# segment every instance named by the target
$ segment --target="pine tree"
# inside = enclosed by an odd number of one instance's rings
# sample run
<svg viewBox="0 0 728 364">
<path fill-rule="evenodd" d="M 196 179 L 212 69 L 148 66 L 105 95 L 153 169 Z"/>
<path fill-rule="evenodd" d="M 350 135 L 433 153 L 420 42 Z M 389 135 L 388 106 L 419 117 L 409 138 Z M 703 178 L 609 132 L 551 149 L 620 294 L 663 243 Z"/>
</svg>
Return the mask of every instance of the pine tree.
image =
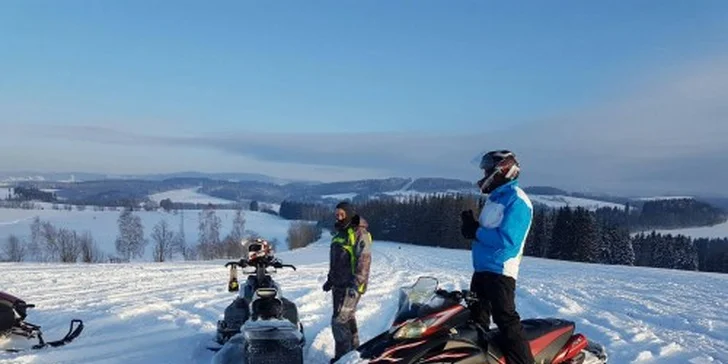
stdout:
<svg viewBox="0 0 728 364">
<path fill-rule="evenodd" d="M 611 242 L 611 260 L 607 263 L 611 264 L 626 265 L 633 266 L 636 258 L 631 238 L 626 228 L 613 225 L 605 227 L 609 232 L 609 238 Z"/>
<path fill-rule="evenodd" d="M 557 212 L 548 249 L 547 257 L 551 259 L 570 259 L 571 255 L 570 248 L 571 250 L 573 245 L 571 242 L 573 234 L 572 229 L 572 210 L 568 207 L 562 207 Z"/>
<path fill-rule="evenodd" d="M 571 244 L 570 248 L 571 256 L 571 260 L 586 262 L 595 262 L 597 257 L 597 248 L 600 244 L 599 239 L 599 233 L 594 215 L 589 211 L 581 207 L 577 207 L 573 215 L 572 238 L 568 240 Z"/>
</svg>

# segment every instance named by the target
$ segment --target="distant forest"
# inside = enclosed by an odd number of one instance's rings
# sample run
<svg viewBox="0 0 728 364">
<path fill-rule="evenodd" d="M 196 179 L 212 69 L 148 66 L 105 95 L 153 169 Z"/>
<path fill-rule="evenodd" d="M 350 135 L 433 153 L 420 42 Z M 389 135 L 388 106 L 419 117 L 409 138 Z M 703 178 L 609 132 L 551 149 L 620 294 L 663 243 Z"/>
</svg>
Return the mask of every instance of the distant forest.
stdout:
<svg viewBox="0 0 728 364">
<path fill-rule="evenodd" d="M 666 229 L 713 225 L 726 221 L 726 212 L 703 202 L 690 199 L 646 201 L 639 210 L 626 204 L 624 209 L 612 208 L 603 208 L 592 211 L 579 207 L 552 209 L 540 207 L 535 209 L 533 222 L 528 236 L 524 254 L 530 256 L 573 261 L 607 264 L 631 265 L 699 271 L 728 272 L 728 239 L 694 239 L 680 235 L 649 233 L 636 233 L 645 230 Z M 370 231 L 376 240 L 395 241 L 419 245 L 461 249 L 470 249 L 470 241 L 463 238 L 460 232 L 460 211 L 471 209 L 477 214 L 485 201 L 471 195 L 443 195 L 415 196 L 403 200 L 389 199 L 375 199 L 356 204 L 356 211 L 368 221 Z M 316 220 L 322 228 L 332 228 L 333 218 L 331 207 L 319 204 L 293 201 L 283 201 L 279 214 L 286 219 Z"/>
</svg>

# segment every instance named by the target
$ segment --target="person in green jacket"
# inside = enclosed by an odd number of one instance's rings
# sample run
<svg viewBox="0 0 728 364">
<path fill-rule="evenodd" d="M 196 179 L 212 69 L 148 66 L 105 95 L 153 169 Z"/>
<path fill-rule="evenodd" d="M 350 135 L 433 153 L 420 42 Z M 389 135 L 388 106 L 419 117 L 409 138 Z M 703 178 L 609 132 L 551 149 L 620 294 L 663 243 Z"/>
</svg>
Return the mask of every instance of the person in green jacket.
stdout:
<svg viewBox="0 0 728 364">
<path fill-rule="evenodd" d="M 335 231 L 330 248 L 330 265 L 327 280 L 323 286 L 325 292 L 332 291 L 333 301 L 332 329 L 335 342 L 335 357 L 331 360 L 331 364 L 359 346 L 358 330 L 355 316 L 356 312 L 356 307 L 362 294 L 366 292 L 370 271 L 372 238 L 367 229 L 368 225 L 364 219 L 355 213 L 353 206 L 345 201 L 337 204 L 335 211 Z"/>
</svg>

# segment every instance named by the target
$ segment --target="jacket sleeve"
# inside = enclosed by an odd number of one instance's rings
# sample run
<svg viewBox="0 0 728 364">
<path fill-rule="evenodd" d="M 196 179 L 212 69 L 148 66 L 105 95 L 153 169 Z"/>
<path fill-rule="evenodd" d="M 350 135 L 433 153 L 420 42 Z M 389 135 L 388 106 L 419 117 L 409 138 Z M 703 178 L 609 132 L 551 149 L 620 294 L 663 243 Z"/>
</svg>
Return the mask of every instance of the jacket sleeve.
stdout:
<svg viewBox="0 0 728 364">
<path fill-rule="evenodd" d="M 334 257 L 333 252 L 333 243 L 330 247 L 329 256 L 329 267 L 327 275 L 327 282 L 333 282 L 332 276 L 333 270 L 333 261 Z"/>
<path fill-rule="evenodd" d="M 502 222 L 497 226 L 493 227 L 486 227 L 481 225 L 476 232 L 477 243 L 492 247 L 498 249 L 509 249 L 523 244 L 531 223 L 532 215 L 532 210 L 523 200 L 516 198 L 509 206 L 504 209 Z"/>
<path fill-rule="evenodd" d="M 357 291 L 362 294 L 366 291 L 368 283 L 371 261 L 371 251 L 372 241 L 370 233 L 364 229 L 359 229 L 357 236 L 357 243 L 356 247 L 357 257 L 357 263 L 354 274 L 355 282 Z"/>
</svg>

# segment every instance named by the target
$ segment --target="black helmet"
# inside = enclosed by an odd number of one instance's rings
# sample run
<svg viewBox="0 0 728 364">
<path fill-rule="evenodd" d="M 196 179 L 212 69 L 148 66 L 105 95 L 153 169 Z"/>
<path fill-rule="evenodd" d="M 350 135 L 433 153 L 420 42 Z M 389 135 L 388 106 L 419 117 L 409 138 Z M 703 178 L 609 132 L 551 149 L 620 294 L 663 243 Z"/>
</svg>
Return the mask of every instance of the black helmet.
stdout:
<svg viewBox="0 0 728 364">
<path fill-rule="evenodd" d="M 520 165 L 514 153 L 508 150 L 498 150 L 485 153 L 481 158 L 479 166 L 484 172 L 484 177 L 476 183 L 483 193 L 488 194 L 498 187 L 513 180 L 517 179 L 520 173 Z"/>
</svg>

